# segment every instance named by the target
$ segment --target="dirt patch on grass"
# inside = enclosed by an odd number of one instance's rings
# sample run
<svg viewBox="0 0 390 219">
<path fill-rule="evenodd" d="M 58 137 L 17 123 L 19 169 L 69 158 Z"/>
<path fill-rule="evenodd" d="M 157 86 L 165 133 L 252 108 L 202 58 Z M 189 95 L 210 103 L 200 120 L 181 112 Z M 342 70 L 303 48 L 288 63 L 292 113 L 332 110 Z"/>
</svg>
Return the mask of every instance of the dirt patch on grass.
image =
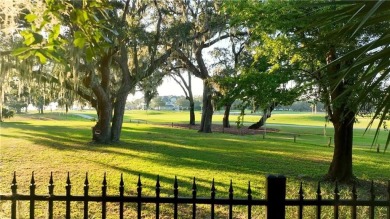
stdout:
<svg viewBox="0 0 390 219">
<path fill-rule="evenodd" d="M 247 128 L 249 127 L 243 127 L 239 129 L 235 127 L 231 126 L 230 128 L 225 128 L 224 129 L 222 125 L 214 125 L 213 123 L 212 128 L 212 132 L 216 132 L 223 133 L 238 135 L 261 135 L 264 133 L 270 133 L 279 132 L 279 129 L 271 128 L 260 128 L 256 130 L 250 129 Z M 200 125 L 199 124 L 195 125 L 181 124 L 173 124 L 173 127 L 176 128 L 199 130 L 200 129 Z"/>
</svg>

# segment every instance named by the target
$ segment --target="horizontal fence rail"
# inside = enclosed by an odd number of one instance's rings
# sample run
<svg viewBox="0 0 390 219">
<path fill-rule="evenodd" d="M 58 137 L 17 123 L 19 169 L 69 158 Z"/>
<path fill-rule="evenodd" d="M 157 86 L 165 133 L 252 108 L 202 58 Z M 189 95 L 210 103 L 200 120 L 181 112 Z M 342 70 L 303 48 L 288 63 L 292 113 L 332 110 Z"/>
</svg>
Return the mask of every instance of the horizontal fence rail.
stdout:
<svg viewBox="0 0 390 219">
<path fill-rule="evenodd" d="M 66 188 L 66 195 L 58 195 L 54 194 L 54 190 L 53 173 L 50 176 L 47 195 L 39 195 L 35 194 L 36 186 L 33 172 L 29 188 L 31 194 L 17 194 L 17 188 L 16 173 L 14 173 L 11 188 L 11 194 L 0 194 L 0 201 L 11 201 L 11 213 L 10 218 L 17 219 L 17 201 L 29 201 L 30 218 L 35 218 L 35 201 L 42 201 L 47 202 L 47 218 L 53 219 L 53 206 L 54 202 L 65 202 L 65 218 L 71 218 L 71 202 L 81 202 L 84 204 L 83 211 L 84 218 L 89 218 L 89 202 L 96 202 L 101 203 L 101 218 L 107 218 L 107 203 L 117 203 L 119 206 L 119 218 L 124 218 L 124 203 L 137 203 L 137 217 L 141 219 L 142 211 L 142 204 L 150 203 L 155 204 L 155 217 L 160 218 L 160 204 L 173 204 L 173 218 L 178 218 L 178 204 L 188 204 L 192 205 L 192 218 L 197 218 L 197 205 L 202 204 L 210 205 L 210 218 L 215 218 L 215 205 L 223 205 L 229 207 L 228 214 L 228 218 L 234 218 L 233 213 L 233 206 L 239 205 L 247 207 L 247 218 L 257 217 L 252 212 L 252 206 L 261 206 L 266 207 L 266 215 L 267 219 L 281 219 L 286 218 L 286 206 L 291 206 L 298 207 L 298 218 L 303 218 L 303 211 L 305 206 L 312 206 L 316 207 L 316 218 L 321 218 L 322 206 L 332 206 L 334 218 L 339 218 L 341 206 L 345 206 L 350 207 L 352 219 L 357 219 L 357 207 L 363 206 L 369 208 L 369 213 L 364 218 L 375 219 L 375 207 L 385 207 L 387 214 L 386 218 L 390 219 L 390 181 L 388 182 L 386 200 L 377 200 L 374 191 L 374 182 L 371 183 L 370 194 L 369 200 L 362 200 L 358 199 L 357 192 L 354 184 L 351 191 L 351 199 L 340 199 L 340 194 L 337 182 L 336 181 L 333 199 L 323 199 L 320 182 L 318 186 L 315 199 L 305 199 L 303 187 L 301 182 L 298 194 L 298 199 L 286 199 L 286 177 L 279 175 L 268 175 L 266 182 L 266 199 L 253 199 L 250 182 L 248 183 L 247 194 L 247 198 L 234 198 L 234 193 L 232 181 L 230 183 L 229 194 L 227 198 L 216 198 L 216 191 L 213 179 L 210 191 L 210 197 L 198 197 L 195 176 L 192 185 L 192 196 L 186 197 L 179 196 L 179 190 L 178 181 L 176 176 L 173 187 L 173 197 L 160 197 L 160 180 L 158 175 L 155 188 L 155 196 L 142 196 L 142 189 L 141 176 L 138 177 L 137 190 L 137 194 L 133 196 L 128 196 L 124 194 L 124 187 L 123 174 L 121 177 L 118 190 L 119 190 L 119 195 L 107 195 L 107 187 L 106 174 L 104 174 L 101 190 L 101 195 L 89 195 L 89 187 L 88 174 L 86 174 L 84 185 L 84 195 L 71 195 L 71 189 L 72 187 L 69 174 L 67 176 L 65 190 Z"/>
</svg>

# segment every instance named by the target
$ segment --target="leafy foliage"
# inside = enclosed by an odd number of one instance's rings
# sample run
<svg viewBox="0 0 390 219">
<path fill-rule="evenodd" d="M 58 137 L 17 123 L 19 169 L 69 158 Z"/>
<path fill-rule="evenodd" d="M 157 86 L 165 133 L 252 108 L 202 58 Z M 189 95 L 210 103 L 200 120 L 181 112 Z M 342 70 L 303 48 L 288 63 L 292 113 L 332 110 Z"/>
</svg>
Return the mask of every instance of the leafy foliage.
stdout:
<svg viewBox="0 0 390 219">
<path fill-rule="evenodd" d="M 14 111 L 4 108 L 2 108 L 2 117 L 7 118 L 8 118 L 8 119 L 13 117 L 14 115 Z M 0 119 L 1 121 L 1 117 Z"/>
<path fill-rule="evenodd" d="M 374 111 L 369 128 L 372 125 L 375 119 L 379 118 L 380 122 L 377 128 L 377 134 L 373 142 L 374 142 L 378 135 L 381 127 L 389 119 L 390 99 L 389 93 L 390 89 L 388 81 L 390 76 L 390 63 L 389 59 L 390 55 L 388 46 L 390 43 L 390 29 L 388 28 L 390 13 L 390 3 L 386 1 L 360 1 L 352 2 L 334 3 L 334 10 L 331 17 L 331 12 L 325 12 L 320 14 L 313 24 L 317 28 L 323 29 L 333 25 L 335 21 L 337 21 L 344 24 L 336 28 L 326 36 L 333 39 L 337 36 L 337 39 L 347 41 L 353 38 L 359 37 L 361 43 L 355 48 L 351 49 L 328 65 L 326 68 L 333 67 L 349 60 L 354 60 L 349 67 L 342 69 L 339 81 L 349 77 L 356 71 L 362 71 L 361 75 L 356 81 L 355 86 L 351 86 L 347 92 L 352 90 L 356 92 L 355 104 L 358 105 L 365 111 L 368 105 L 372 105 Z M 390 142 L 390 133 L 385 147 L 387 148 Z"/>
</svg>

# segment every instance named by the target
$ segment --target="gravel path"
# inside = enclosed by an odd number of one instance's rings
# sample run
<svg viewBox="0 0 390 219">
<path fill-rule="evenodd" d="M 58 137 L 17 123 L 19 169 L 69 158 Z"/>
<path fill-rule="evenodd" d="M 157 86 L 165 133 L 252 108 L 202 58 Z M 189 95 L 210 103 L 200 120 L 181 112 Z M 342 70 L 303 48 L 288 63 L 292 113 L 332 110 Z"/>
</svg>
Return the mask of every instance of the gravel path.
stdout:
<svg viewBox="0 0 390 219">
<path fill-rule="evenodd" d="M 74 114 L 74 115 L 82 117 L 86 119 L 93 120 L 91 119 L 95 119 L 95 117 L 83 114 Z"/>
</svg>

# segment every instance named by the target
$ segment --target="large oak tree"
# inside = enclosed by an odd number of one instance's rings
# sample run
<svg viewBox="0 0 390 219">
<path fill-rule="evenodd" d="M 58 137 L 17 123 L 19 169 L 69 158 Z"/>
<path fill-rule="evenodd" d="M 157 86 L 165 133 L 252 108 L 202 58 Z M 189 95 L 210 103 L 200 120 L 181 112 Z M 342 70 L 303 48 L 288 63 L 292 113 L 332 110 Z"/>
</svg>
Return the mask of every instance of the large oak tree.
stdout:
<svg viewBox="0 0 390 219">
<path fill-rule="evenodd" d="M 223 39 L 230 37 L 234 33 L 231 33 L 227 23 L 228 18 L 219 10 L 220 2 L 216 1 L 196 1 L 174 0 L 170 9 L 171 19 L 177 28 L 173 34 L 181 47 L 175 47 L 173 56 L 178 61 L 190 72 L 195 76 L 199 78 L 203 81 L 203 101 L 201 122 L 199 132 L 203 132 L 207 133 L 211 132 L 213 109 L 212 98 L 215 87 L 211 79 L 211 74 L 209 70 L 208 64 L 205 60 L 205 52 Z"/>
<path fill-rule="evenodd" d="M 59 84 L 65 88 L 74 90 L 77 94 L 90 102 L 92 106 L 96 108 L 99 119 L 94 127 L 93 138 L 96 142 L 105 143 L 119 141 L 127 95 L 134 89 L 139 81 L 151 75 L 169 56 L 171 52 L 170 42 L 161 42 L 164 34 L 162 30 L 168 30 L 169 24 L 163 22 L 164 5 L 156 1 L 105 1 L 101 2 L 89 1 L 46 1 L 47 7 L 43 21 L 39 20 L 33 13 L 27 15 L 27 21 L 31 23 L 31 27 L 22 32 L 26 47 L 14 51 L 14 55 L 25 56 L 38 56 L 41 62 L 48 60 L 66 65 L 65 71 L 58 75 L 46 74 L 47 77 L 60 82 Z M 70 75 L 61 84 L 60 75 Z M 48 34 L 47 38 L 41 36 L 42 31 Z"/>
<path fill-rule="evenodd" d="M 359 80 L 364 74 L 364 65 L 359 65 L 354 68 L 356 60 L 351 57 L 347 58 L 328 66 L 340 57 L 357 48 L 372 37 L 375 37 L 375 33 L 367 30 L 348 38 L 340 38 L 335 28 L 343 28 L 343 23 L 336 17 L 331 17 L 335 10 L 348 11 L 342 4 L 310 4 L 290 1 L 281 3 L 274 1 L 266 2 L 246 1 L 229 7 L 234 12 L 238 22 L 244 22 L 251 28 L 252 38 L 258 38 L 259 45 L 280 45 L 273 43 L 282 38 L 286 39 L 281 48 L 291 48 L 288 52 L 291 63 L 287 66 L 285 60 L 280 60 L 279 65 L 287 67 L 292 71 L 297 71 L 299 77 L 297 82 L 306 84 L 309 91 L 316 89 L 321 101 L 325 103 L 329 119 L 332 123 L 334 128 L 334 155 L 327 174 L 328 178 L 332 180 L 347 181 L 353 178 L 352 158 L 353 138 L 353 126 L 359 107 L 357 99 L 361 98 L 359 89 L 366 85 Z M 284 54 L 286 50 L 269 50 L 272 58 Z M 329 25 L 315 26 L 321 22 L 327 20 Z M 263 36 L 270 37 L 275 40 L 264 41 Z M 350 74 L 343 74 L 347 68 Z"/>
</svg>

